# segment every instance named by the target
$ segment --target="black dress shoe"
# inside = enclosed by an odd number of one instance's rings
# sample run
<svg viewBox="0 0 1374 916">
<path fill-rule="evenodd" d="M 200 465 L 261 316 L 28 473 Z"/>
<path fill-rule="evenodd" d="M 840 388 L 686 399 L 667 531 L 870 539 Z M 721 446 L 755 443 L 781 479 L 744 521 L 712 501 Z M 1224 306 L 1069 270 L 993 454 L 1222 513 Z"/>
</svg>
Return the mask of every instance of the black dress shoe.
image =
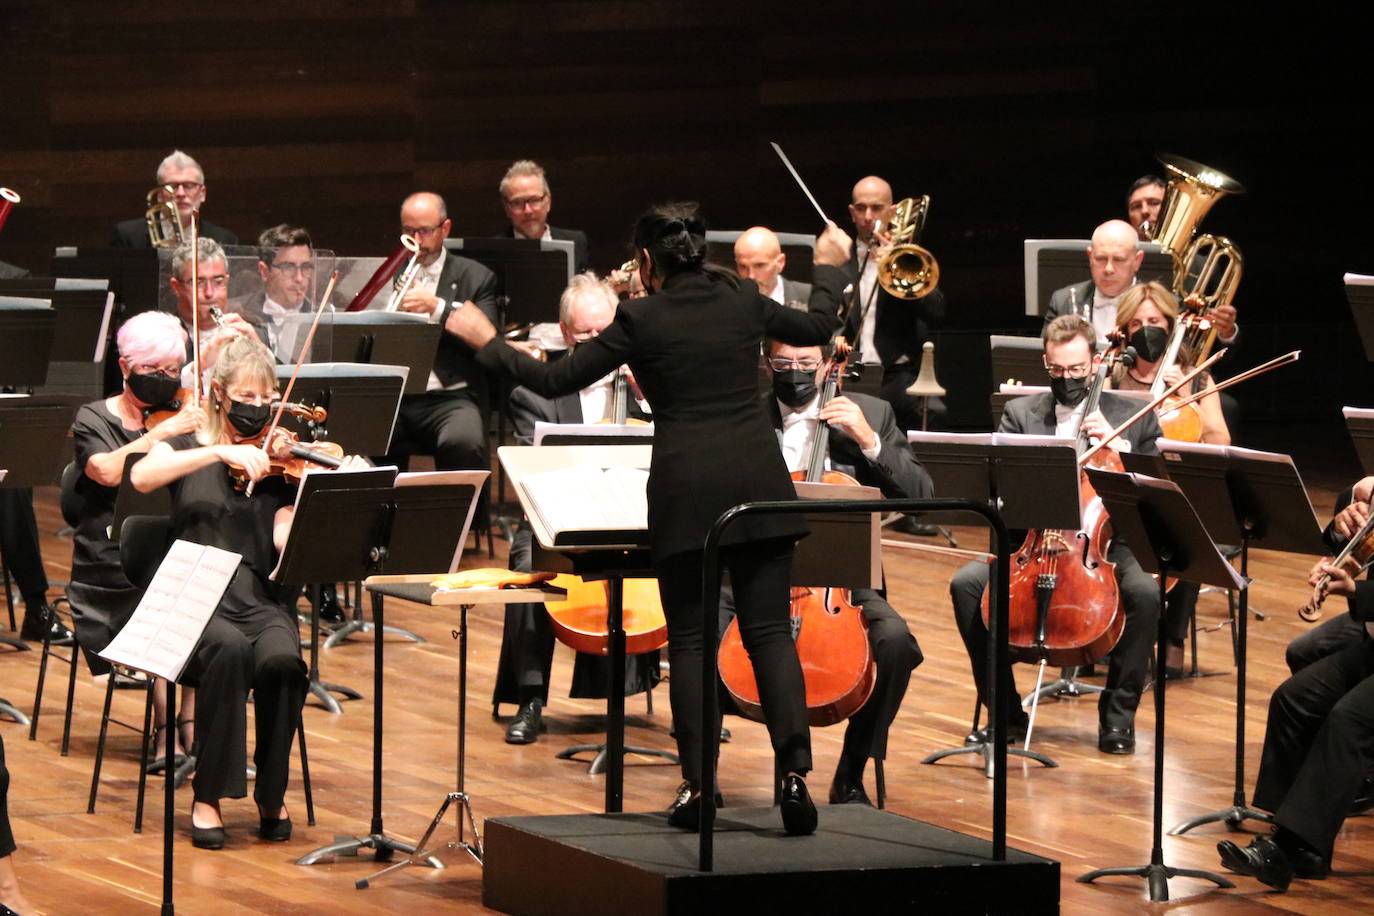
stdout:
<svg viewBox="0 0 1374 916">
<path fill-rule="evenodd" d="M 543 727 L 542 718 L 542 703 L 536 699 L 521 706 L 516 716 L 507 729 L 505 737 L 506 743 L 515 744 L 530 744 L 536 742 L 539 734 Z"/>
<path fill-rule="evenodd" d="M 1007 738 L 1009 743 L 1024 743 L 1029 725 L 1029 719 L 1022 720 L 1009 722 L 1007 728 Z M 992 729 L 990 724 L 971 733 L 964 738 L 965 745 L 973 746 L 978 745 L 991 744 L 993 740 Z"/>
<path fill-rule="evenodd" d="M 918 536 L 929 537 L 939 535 L 939 529 L 936 525 L 917 521 L 914 517 L 905 514 L 890 526 L 893 530 Z"/>
<path fill-rule="evenodd" d="M 668 821 L 671 826 L 688 830 L 698 830 L 700 822 L 701 796 L 696 786 L 690 781 L 684 780 L 677 788 L 673 802 L 667 807 Z M 717 809 L 724 807 L 723 797 L 717 790 L 714 794 L 714 802 Z"/>
<path fill-rule="evenodd" d="M 862 781 L 841 780 L 837 777 L 832 783 L 829 790 L 829 804 L 833 805 L 842 804 L 858 804 L 872 807 L 872 803 L 866 792 Z"/>
<path fill-rule="evenodd" d="M 324 589 L 318 610 L 320 620 L 322 624 L 333 626 L 343 624 L 346 620 L 345 614 L 338 600 L 334 587 L 330 586 Z"/>
<path fill-rule="evenodd" d="M 1295 873 L 1293 864 L 1271 836 L 1256 836 L 1244 850 L 1229 840 L 1220 841 L 1217 845 L 1222 864 L 1233 872 L 1254 877 L 1262 883 L 1281 891 L 1287 889 Z"/>
<path fill-rule="evenodd" d="M 788 835 L 808 835 L 815 832 L 818 821 L 817 811 L 811 799 L 804 779 L 796 774 L 788 774 L 783 777 L 781 796 L 781 812 L 785 830 Z"/>
<path fill-rule="evenodd" d="M 284 842 L 290 840 L 292 833 L 292 822 L 290 818 L 269 818 L 260 816 L 260 822 L 258 833 L 260 839 L 270 842 Z"/>
<path fill-rule="evenodd" d="M 1356 797 L 1352 802 L 1347 816 L 1356 816 L 1364 813 L 1374 807 L 1374 777 L 1367 775 L 1362 781 Z"/>
<path fill-rule="evenodd" d="M 1099 751 L 1110 754 L 1119 755 L 1129 755 L 1135 752 L 1135 739 L 1133 727 L 1118 728 L 1103 726 L 1099 728 L 1098 745 Z"/>
<path fill-rule="evenodd" d="M 20 636 L 23 641 L 42 642 L 46 633 L 49 637 L 52 646 L 68 646 L 74 643 L 74 633 L 61 622 L 57 614 L 49 605 L 27 606 L 21 627 Z"/>
<path fill-rule="evenodd" d="M 200 827 L 192 823 L 191 831 L 192 845 L 197 848 L 216 850 L 224 848 L 227 838 L 227 833 L 223 826 L 213 827 Z"/>
</svg>

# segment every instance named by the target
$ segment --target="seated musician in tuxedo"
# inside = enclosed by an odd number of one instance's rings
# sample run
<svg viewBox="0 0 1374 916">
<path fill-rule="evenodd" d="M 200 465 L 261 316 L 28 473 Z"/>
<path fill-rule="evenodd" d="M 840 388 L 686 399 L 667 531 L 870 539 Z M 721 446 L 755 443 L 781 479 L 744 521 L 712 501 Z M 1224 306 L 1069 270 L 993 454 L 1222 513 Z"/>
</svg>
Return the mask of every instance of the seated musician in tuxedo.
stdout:
<svg viewBox="0 0 1374 916">
<path fill-rule="evenodd" d="M 443 198 L 432 192 L 415 192 L 403 202 L 400 213 L 402 232 L 415 238 L 419 245 L 419 275 L 400 300 L 399 310 L 421 315 L 444 327 L 424 394 L 406 394 L 401 401 L 389 461 L 406 468 L 412 452 L 432 453 L 437 470 L 489 469 L 485 420 L 490 406 L 487 377 L 474 360 L 473 351 L 448 329 L 449 322 L 460 306 L 475 305 L 493 322 L 497 321 L 496 301 L 497 281 L 495 274 L 480 263 L 450 254 L 443 245 L 453 227 Z"/>
<path fill-rule="evenodd" d="M 507 728 L 505 741 L 514 744 L 534 743 L 543 727 L 542 710 L 547 704 L 555 637 L 544 604 L 508 604 L 492 702 L 495 711 L 502 703 L 518 705 L 518 712 Z M 534 427 L 537 422 L 575 424 L 596 422 L 613 417 L 614 373 L 580 391 L 550 400 L 520 385 L 510 393 L 510 409 L 518 444 L 533 445 Z M 612 322 L 619 301 L 613 289 L 590 272 L 576 275 L 559 300 L 559 327 L 569 350 L 594 337 Z M 570 697 L 605 698 L 608 681 L 608 658 L 577 652 Z M 655 651 L 627 658 L 625 691 L 628 696 L 652 688 L 659 679 L 659 653 Z M 531 569 L 532 534 L 528 525 L 522 526 L 512 541 L 509 567 L 523 572 Z M 629 417 L 647 419 L 646 405 L 630 394 L 626 404 Z"/>
<path fill-rule="evenodd" d="M 846 268 L 850 282 L 858 289 L 858 304 L 850 308 L 841 332 L 848 346 L 858 351 L 858 362 L 881 370 L 880 396 L 893 407 L 900 429 L 921 429 L 921 401 L 905 392 L 919 374 L 925 342 L 930 339 L 932 327 L 944 319 L 947 301 L 939 288 L 918 299 L 906 300 L 890 295 L 877 281 L 877 267 L 892 246 L 887 230 L 894 211 L 892 185 L 878 176 L 867 176 L 854 185 L 849 211 L 856 232 L 854 248 Z M 945 411 L 940 399 L 931 398 L 929 412 L 940 417 Z"/>
<path fill-rule="evenodd" d="M 159 165 L 156 171 L 156 184 L 163 202 L 174 200 L 180 221 L 186 233 L 186 241 L 190 238 L 190 221 L 192 211 L 202 207 L 207 197 L 207 187 L 203 169 L 192 157 L 179 150 L 173 150 Z M 109 247 L 152 248 L 146 217 L 141 217 L 120 222 L 113 227 Z M 198 231 L 200 237 L 211 239 L 223 245 L 236 245 L 240 241 L 233 232 L 202 218 Z"/>
<path fill-rule="evenodd" d="M 914 456 L 887 402 L 860 393 L 839 394 L 821 408 L 819 388 L 829 365 L 821 347 L 798 347 L 770 342 L 767 363 L 772 388 L 763 394 L 789 471 L 807 470 L 808 455 L 818 431 L 827 434 L 829 468 L 851 475 L 862 485 L 877 487 L 889 498 L 926 498 L 933 494 L 932 480 Z M 851 589 L 851 601 L 862 609 L 876 668 L 875 689 L 863 708 L 849 719 L 829 794 L 829 803 L 871 804 L 862 782 L 868 758 L 885 758 L 888 732 L 907 690 L 911 673 L 924 658 L 904 619 L 888 603 L 884 590 Z M 732 612 L 729 590 L 723 593 L 723 601 Z"/>
<path fill-rule="evenodd" d="M 1087 253 L 1091 279 L 1053 291 L 1043 317 L 1045 327 L 1061 315 L 1076 314 L 1090 321 L 1096 332 L 1096 349 L 1104 349 L 1109 332 L 1116 328 L 1117 304 L 1128 289 L 1135 284 L 1137 273 L 1145 254 L 1140 249 L 1135 228 L 1122 220 L 1110 220 L 1100 225 L 1094 230 Z"/>
<path fill-rule="evenodd" d="M 1286 648 L 1285 659 L 1291 673 L 1296 674 L 1313 663 L 1354 643 L 1362 642 L 1366 637 L 1364 624 L 1349 613 L 1333 613 L 1320 624 L 1294 638 Z M 1358 534 L 1370 516 L 1370 500 L 1374 493 L 1374 476 L 1366 476 L 1337 494 L 1333 519 L 1323 531 L 1323 538 L 1333 554 L 1340 552 L 1352 538 Z"/>
<path fill-rule="evenodd" d="M 257 239 L 258 257 L 257 270 L 262 283 L 262 288 L 230 303 L 231 310 L 243 316 L 280 362 L 294 362 L 299 355 L 299 344 L 303 343 L 306 329 L 299 325 L 286 326 L 288 316 L 313 312 L 310 295 L 313 290 L 315 267 L 313 246 L 308 229 L 283 223 L 263 231 Z"/>
<path fill-rule="evenodd" d="M 1078 316 L 1064 315 L 1047 324 L 1042 334 L 1045 364 L 1051 380 L 1051 392 L 1018 397 L 1007 404 L 1000 427 L 1000 432 L 1086 437 L 1094 443 L 1132 415 L 1140 406 L 1132 399 L 1104 391 L 1098 412 L 1083 416 L 1090 380 L 1100 362 L 1093 325 Z M 1160 611 L 1157 584 L 1141 567 L 1125 542 L 1118 536 L 1108 548 L 1107 559 L 1116 564 L 1116 573 L 1125 620 L 1122 635 L 1110 655 L 1106 688 L 1099 698 L 1098 750 L 1111 754 L 1135 753 L 1134 718 L 1148 674 L 1149 657 Z M 987 702 L 988 639 L 980 604 L 989 579 L 989 564 L 977 560 L 960 568 L 949 585 L 956 622 L 968 653 L 980 700 Z M 1157 455 L 1156 441 L 1161 432 L 1154 414 L 1148 414 L 1111 442 L 1115 450 Z M 1002 714 L 1007 716 L 1009 736 L 1024 738 L 1029 719 L 1014 687 L 1004 699 Z M 991 730 L 985 727 L 967 738 L 970 745 L 990 740 Z M 1014 683 L 1008 670 L 1007 683 Z"/>
<path fill-rule="evenodd" d="M 789 305 L 795 304 L 799 308 L 804 308 L 811 291 L 811 284 L 788 279 L 782 276 L 786 263 L 786 258 L 777 235 L 766 227 L 756 226 L 747 230 L 736 239 L 734 246 L 736 272 L 741 278 L 754 280 L 762 293 L 780 304 Z"/>
<path fill-rule="evenodd" d="M 190 339 L 193 327 L 198 325 L 201 373 L 207 377 L 225 344 L 241 334 L 260 339 L 256 331 L 242 315 L 226 311 L 229 276 L 225 252 L 218 242 L 208 238 L 200 238 L 198 246 L 198 264 L 193 268 L 197 276 L 193 284 L 192 246 L 189 241 L 176 249 L 171 260 L 170 286 L 176 298 L 177 315 L 188 336 L 187 364 L 182 372 L 183 387 L 192 388 L 193 368 L 190 358 L 193 343 Z M 222 314 L 218 323 L 213 315 L 216 309 Z"/>
<path fill-rule="evenodd" d="M 1355 581 L 1347 570 L 1333 565 L 1329 557 L 1314 565 L 1308 583 L 1316 587 L 1321 576 L 1330 575 L 1329 595 L 1347 598 L 1348 616 L 1363 625 L 1360 638 L 1302 668 L 1277 688 L 1271 699 L 1254 798 L 1254 806 L 1274 813 L 1273 834 L 1256 836 L 1245 849 L 1227 840 L 1217 843 L 1223 866 L 1283 891 L 1294 877 L 1319 880 L 1328 876 L 1336 838 L 1346 817 L 1352 812 L 1366 776 L 1374 766 L 1374 626 L 1374 583 L 1367 580 Z"/>
</svg>

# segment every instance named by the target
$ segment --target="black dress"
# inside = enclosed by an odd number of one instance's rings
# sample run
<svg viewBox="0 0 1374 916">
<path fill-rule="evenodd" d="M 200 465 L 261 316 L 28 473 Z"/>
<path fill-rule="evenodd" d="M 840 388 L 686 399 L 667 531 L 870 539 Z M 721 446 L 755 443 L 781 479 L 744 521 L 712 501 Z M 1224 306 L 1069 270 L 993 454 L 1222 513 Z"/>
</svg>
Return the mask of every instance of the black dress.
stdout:
<svg viewBox="0 0 1374 916">
<path fill-rule="evenodd" d="M 138 439 L 144 430 L 128 430 L 102 399 L 82 406 L 77 413 L 72 427 L 75 465 L 80 473 L 74 491 L 81 504 L 80 519 L 74 531 L 71 578 L 66 592 L 71 604 L 76 636 L 94 673 L 108 671 L 110 666 L 95 654 L 104 649 L 132 615 L 143 593 L 126 580 L 121 563 L 118 544 L 109 535 L 118 488 L 103 486 L 85 474 L 86 464 L 92 455 L 112 452 Z"/>
<path fill-rule="evenodd" d="M 766 335 L 799 347 L 827 343 L 837 323 L 835 312 L 846 279 L 839 268 L 819 266 L 807 312 L 789 309 L 762 295 L 751 281 L 737 287 L 703 271 L 685 271 L 669 277 L 659 293 L 620 304 L 613 323 L 554 364 L 539 363 L 496 340 L 477 352 L 478 361 L 488 369 L 502 368 L 538 394 L 551 398 L 578 390 L 627 362 L 654 412 L 655 431 L 648 492 L 650 542 L 669 628 L 670 688 L 678 746 L 686 779 L 700 779 L 701 557 L 707 531 L 725 510 L 741 502 L 794 498 L 795 492 L 757 385 L 762 342 Z M 744 643 L 754 664 L 773 747 L 783 770 L 809 771 L 811 762 L 801 671 L 790 636 L 788 589 L 792 542 L 807 531 L 797 516 L 747 516 L 723 537 L 722 562 L 731 573 Z"/>
<path fill-rule="evenodd" d="M 283 605 L 281 589 L 268 578 L 277 560 L 272 531 L 276 511 L 293 503 L 295 491 L 279 478 L 263 479 L 250 497 L 234 488 L 224 465 L 217 462 L 170 483 L 173 501 L 173 531 L 176 538 L 240 553 L 243 559 L 183 674 L 184 682 L 197 686 L 195 800 L 215 804 L 220 798 L 246 796 L 246 700 L 250 688 L 254 696 L 256 736 L 254 762 L 257 770 L 254 797 L 268 817 L 275 817 L 285 792 L 290 751 L 307 684 L 295 616 Z M 169 445 L 179 450 L 198 446 L 192 435 L 169 440 Z"/>
</svg>

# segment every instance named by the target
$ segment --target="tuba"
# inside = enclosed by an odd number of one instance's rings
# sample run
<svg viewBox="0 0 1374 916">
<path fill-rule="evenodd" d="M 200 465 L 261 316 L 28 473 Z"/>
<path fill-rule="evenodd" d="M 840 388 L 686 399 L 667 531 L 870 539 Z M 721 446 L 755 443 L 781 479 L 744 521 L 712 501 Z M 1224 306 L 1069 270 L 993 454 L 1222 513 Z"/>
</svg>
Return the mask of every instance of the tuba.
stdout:
<svg viewBox="0 0 1374 916">
<path fill-rule="evenodd" d="M 150 241 L 154 248 L 176 248 L 184 242 L 186 233 L 181 221 L 171 186 L 153 188 L 146 196 L 146 208 L 145 215 Z M 164 200 L 160 197 L 164 192 L 168 193 L 170 199 Z"/>
<path fill-rule="evenodd" d="M 907 198 L 896 203 L 888 231 L 894 247 L 877 263 L 877 280 L 884 290 L 895 297 L 908 300 L 923 298 L 937 287 L 939 278 L 939 264 L 928 250 L 916 243 L 924 226 L 930 203 L 928 194 L 917 199 Z"/>
<path fill-rule="evenodd" d="M 1242 273 L 1243 261 L 1238 247 L 1226 237 L 1207 234 L 1195 236 L 1199 224 L 1214 204 L 1224 195 L 1244 193 L 1244 188 L 1239 182 L 1220 172 L 1189 159 L 1161 152 L 1157 157 L 1168 171 L 1169 183 L 1159 221 L 1148 233 L 1174 261 L 1173 289 L 1184 307 L 1199 313 L 1232 302 Z M 1197 361 L 1205 359 L 1214 344 L 1216 332 L 1209 322 L 1198 322 L 1188 333 L 1185 342 Z"/>
</svg>

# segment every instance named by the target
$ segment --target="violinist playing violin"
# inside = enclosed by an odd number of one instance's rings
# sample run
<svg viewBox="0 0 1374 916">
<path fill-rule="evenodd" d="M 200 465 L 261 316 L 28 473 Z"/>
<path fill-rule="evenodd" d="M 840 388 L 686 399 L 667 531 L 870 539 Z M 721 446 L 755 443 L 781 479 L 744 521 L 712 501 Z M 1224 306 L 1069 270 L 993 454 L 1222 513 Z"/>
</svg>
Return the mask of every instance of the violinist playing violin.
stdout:
<svg viewBox="0 0 1374 916">
<path fill-rule="evenodd" d="M 1002 432 L 1075 437 L 1080 435 L 1095 443 L 1138 410 L 1134 400 L 1103 392 L 1098 412 L 1083 416 L 1091 378 L 1101 362 L 1093 325 L 1076 315 L 1062 315 L 1046 325 L 1042 333 L 1045 366 L 1050 376 L 1051 392 L 1018 397 L 1007 404 L 1000 426 Z M 1105 555 L 1114 565 L 1125 621 L 1121 637 L 1111 653 L 1106 688 L 1099 698 L 1098 750 L 1111 754 L 1134 754 L 1134 717 L 1148 673 L 1148 662 L 1159 611 L 1158 588 L 1152 577 L 1143 571 L 1123 539 L 1113 539 Z M 956 622 L 967 651 L 980 698 L 986 702 L 988 641 L 980 606 L 989 578 L 989 566 L 979 560 L 961 567 L 952 580 L 950 588 Z M 1112 441 L 1113 449 L 1155 455 L 1160 425 L 1148 414 Z M 1004 702 L 1009 734 L 1013 740 L 1024 738 L 1029 721 L 1014 687 Z M 991 733 L 986 727 L 968 736 L 969 744 L 987 743 Z M 1008 670 L 1007 683 L 1014 683 Z"/>
<path fill-rule="evenodd" d="M 198 760 L 191 825 L 193 846 L 220 849 L 226 841 L 220 799 L 246 796 L 246 697 L 253 691 L 256 728 L 254 761 L 257 771 L 254 795 L 260 817 L 259 838 L 269 841 L 287 841 L 293 828 L 284 802 L 290 751 L 307 684 L 295 615 L 282 602 L 286 592 L 268 578 L 288 537 L 293 515 L 294 488 L 279 476 L 267 476 L 271 465 L 267 452 L 253 443 L 268 423 L 276 390 L 275 359 L 254 337 L 238 337 L 225 344 L 210 378 L 205 421 L 195 433 L 156 443 L 131 472 L 131 482 L 142 493 L 167 485 L 172 491 L 174 537 L 242 554 L 242 565 L 221 600 L 185 670 L 185 680 L 197 686 L 196 747 Z M 257 485 L 251 496 L 235 487 L 226 466 L 236 466 Z M 366 466 L 361 458 L 349 457 L 342 463 L 346 469 Z"/>
<path fill-rule="evenodd" d="M 1160 392 L 1178 382 L 1193 365 L 1193 356 L 1186 344 L 1175 346 L 1174 336 L 1187 330 L 1179 327 L 1178 301 L 1172 293 L 1156 280 L 1134 286 L 1123 295 L 1117 306 L 1117 326 L 1125 343 L 1135 351 L 1136 359 L 1134 366 L 1115 365 L 1109 384 L 1113 389 Z M 1230 445 L 1231 438 L 1218 393 L 1206 394 L 1194 404 L 1174 410 L 1168 400 L 1157 411 L 1164 437 L 1220 445 Z M 1169 640 L 1166 650 L 1166 678 L 1175 679 L 1183 676 L 1184 642 L 1200 590 L 1198 583 L 1178 581 L 1169 593 L 1165 610 Z M 1209 373 L 1200 373 L 1180 396 L 1215 388 L 1215 383 Z"/>
<path fill-rule="evenodd" d="M 821 347 L 797 347 L 774 341 L 769 343 L 767 365 L 772 387 L 763 395 L 789 471 L 804 471 L 813 438 L 822 431 L 828 436 L 828 467 L 852 475 L 861 485 L 877 487 L 889 498 L 929 498 L 934 491 L 930 476 L 914 457 L 898 424 L 892 407 L 884 400 L 859 393 L 837 395 L 821 407 L 819 387 L 829 367 Z M 847 723 L 842 750 L 829 791 L 829 803 L 871 804 L 862 782 L 868 758 L 885 758 L 888 731 L 906 693 L 911 673 L 924 658 L 904 619 L 889 604 L 883 590 L 851 589 L 850 602 L 861 607 L 877 672 L 872 696 Z"/>
</svg>

